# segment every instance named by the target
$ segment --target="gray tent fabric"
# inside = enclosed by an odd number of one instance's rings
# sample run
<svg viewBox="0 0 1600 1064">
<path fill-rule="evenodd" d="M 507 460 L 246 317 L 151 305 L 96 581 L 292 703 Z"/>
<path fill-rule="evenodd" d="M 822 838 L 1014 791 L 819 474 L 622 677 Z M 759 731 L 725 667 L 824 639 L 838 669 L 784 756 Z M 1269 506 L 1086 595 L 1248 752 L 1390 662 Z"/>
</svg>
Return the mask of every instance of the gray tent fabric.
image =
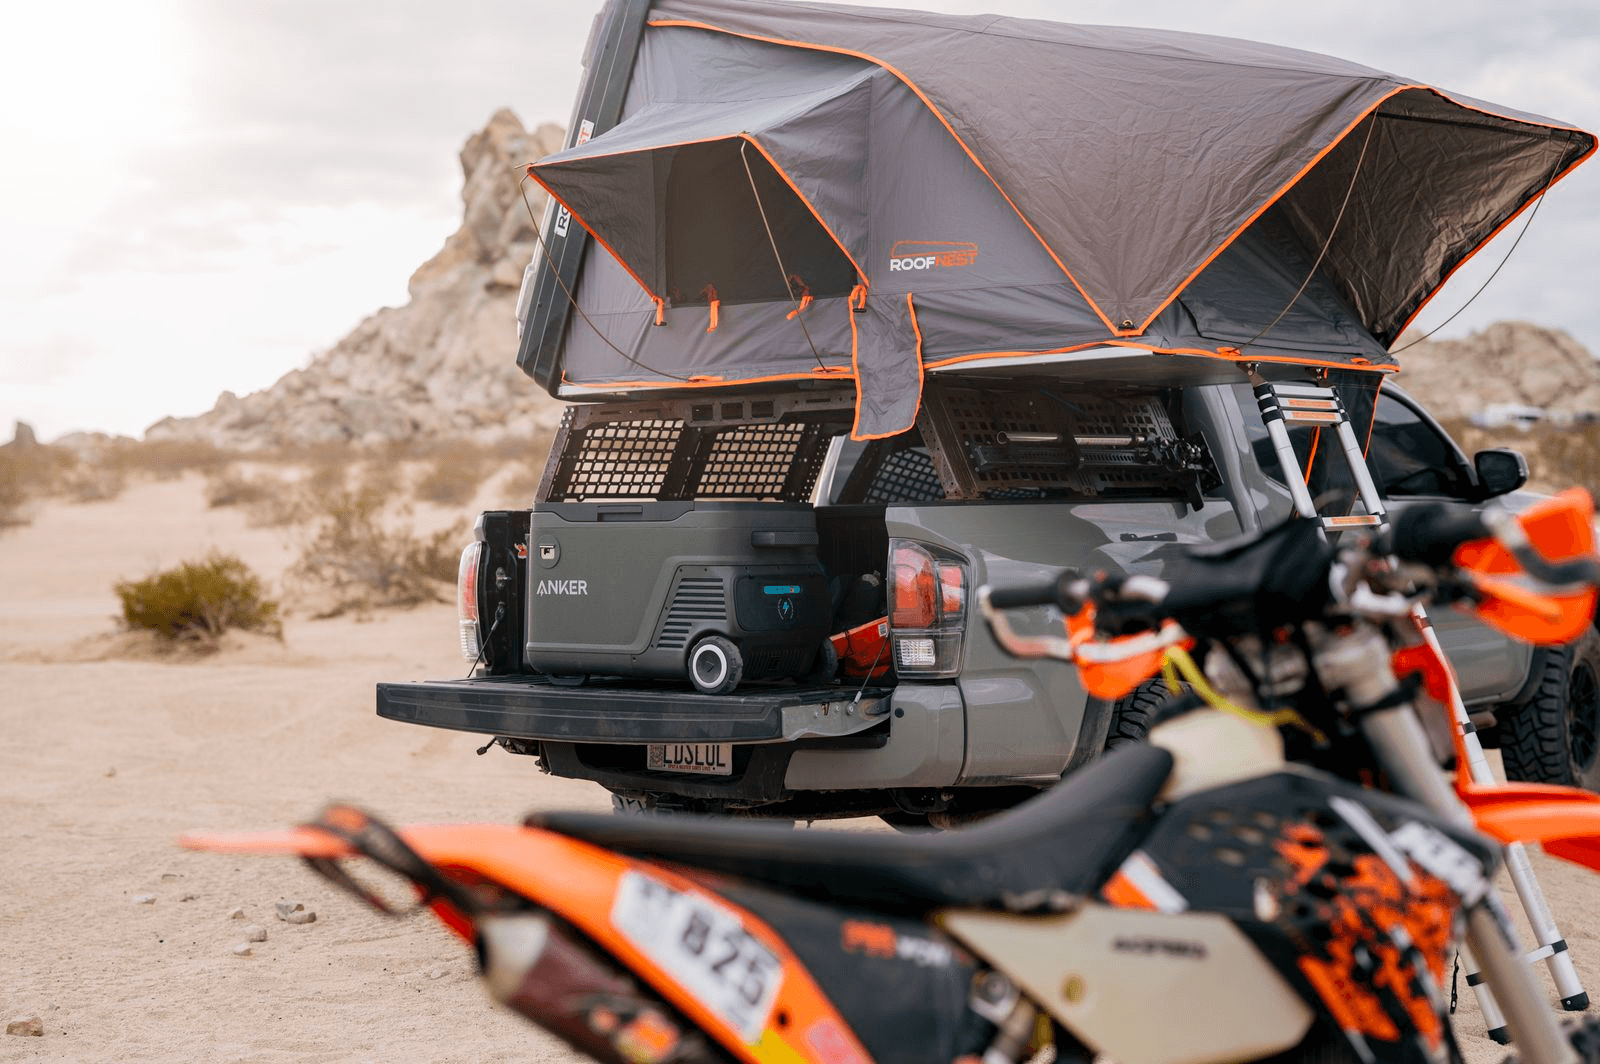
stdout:
<svg viewBox="0 0 1600 1064">
<path fill-rule="evenodd" d="M 914 423 L 923 369 L 1111 344 L 1198 358 L 1392 370 L 1386 348 L 1462 260 L 1595 148 L 1592 135 L 1545 119 L 1442 94 L 1380 72 L 1304 52 L 1203 36 L 761 0 L 655 0 L 619 125 L 528 169 L 597 239 L 586 254 L 561 355 L 564 388 L 575 394 L 802 379 L 855 381 L 858 438 L 890 435 Z"/>
<path fill-rule="evenodd" d="M 661 0 L 652 7 L 652 26 L 696 25 L 764 40 L 872 57 L 916 87 L 1005 192 L 1116 332 L 1141 329 L 1214 254 L 1383 101 L 1427 86 L 1345 61 L 1287 48 L 1201 35 L 983 16 L 961 16 L 771 0 Z M 1474 167 L 1466 190 L 1497 216 L 1547 185 L 1594 148 L 1594 137 L 1551 120 L 1468 99 L 1435 97 L 1435 104 L 1396 100 L 1397 119 L 1413 132 L 1424 117 L 1457 125 L 1429 139 L 1451 156 L 1469 145 L 1497 161 L 1496 174 Z M 1405 168 L 1391 167 L 1403 180 L 1385 187 L 1389 216 L 1400 217 L 1415 202 Z M 1466 229 L 1466 255 L 1489 235 L 1482 224 Z"/>
<path fill-rule="evenodd" d="M 860 398 L 852 434 L 853 439 L 870 439 L 897 434 L 914 423 L 920 403 L 923 383 L 921 341 L 913 295 L 908 294 L 901 298 L 866 296 L 852 313 L 852 324 L 857 336 L 855 347 L 859 351 L 890 352 L 900 356 L 859 362 L 856 368 Z"/>
</svg>

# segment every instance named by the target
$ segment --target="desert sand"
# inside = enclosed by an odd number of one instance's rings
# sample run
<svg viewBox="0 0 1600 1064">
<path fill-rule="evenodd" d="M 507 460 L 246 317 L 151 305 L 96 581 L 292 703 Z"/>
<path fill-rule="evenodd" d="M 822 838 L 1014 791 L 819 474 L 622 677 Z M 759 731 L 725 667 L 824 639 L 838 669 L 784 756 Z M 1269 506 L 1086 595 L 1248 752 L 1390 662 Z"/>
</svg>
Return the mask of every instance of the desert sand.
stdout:
<svg viewBox="0 0 1600 1064">
<path fill-rule="evenodd" d="M 137 482 L 114 502 L 43 506 L 30 526 L 0 533 L 0 999 L 0 1015 L 42 1017 L 44 1038 L 0 1036 L 0 1061 L 563 1061 L 577 1059 L 541 1032 L 492 1004 L 475 982 L 468 952 L 432 920 L 387 921 L 337 894 L 293 860 L 190 853 L 176 847 L 181 831 L 274 828 L 308 818 L 328 799 L 354 800 L 395 821 L 513 821 L 534 808 L 609 809 L 599 787 L 541 775 L 532 761 L 495 750 L 479 758 L 474 737 L 382 721 L 373 712 L 374 682 L 461 675 L 452 606 L 439 605 L 326 620 L 289 616 L 283 642 L 248 638 L 203 661 L 96 660 L 115 634 L 113 582 L 225 548 L 274 581 L 294 557 L 283 531 L 249 528 L 237 510 L 207 510 L 198 476 L 164 482 Z M 1585 871 L 1535 854 L 1535 864 L 1587 988 L 1600 1000 L 1600 884 Z M 1470 1064 L 1499 1061 L 1463 979 L 1457 1027 Z M 299 899 L 318 914 L 316 923 L 294 926 L 275 919 L 275 900 Z M 247 958 L 232 954 L 250 923 L 269 932 Z"/>
</svg>

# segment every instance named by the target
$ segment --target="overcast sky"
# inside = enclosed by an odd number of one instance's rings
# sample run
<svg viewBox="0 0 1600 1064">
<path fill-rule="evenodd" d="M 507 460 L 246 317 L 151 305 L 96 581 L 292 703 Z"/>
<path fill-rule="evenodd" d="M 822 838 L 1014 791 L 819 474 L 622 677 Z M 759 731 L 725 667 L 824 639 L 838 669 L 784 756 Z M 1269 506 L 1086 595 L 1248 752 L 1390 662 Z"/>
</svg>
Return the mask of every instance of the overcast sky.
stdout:
<svg viewBox="0 0 1600 1064">
<path fill-rule="evenodd" d="M 262 388 L 331 344 L 377 307 L 404 303 L 406 279 L 459 224 L 459 144 L 499 106 L 511 105 L 527 125 L 567 119 L 595 0 L 393 0 L 382 4 L 312 0 L 62 0 L 8 6 L 0 54 L 0 440 L 14 417 L 31 421 L 46 439 L 77 428 L 137 434 L 161 416 L 206 411 L 223 388 L 242 394 Z M 1467 94 L 1600 130 L 1600 5 L 1592 0 L 1358 0 L 1313 5 L 1264 0 L 1148 0 L 1136 5 L 1100 0 L 925 0 L 909 6 L 1209 32 L 1326 52 Z M 1512 316 L 1566 329 L 1600 353 L 1600 162 L 1593 162 L 1553 189 L 1515 255 L 1487 291 L 1440 335 L 1451 336 Z M 1418 322 L 1432 328 L 1464 303 L 1506 252 L 1520 221 L 1460 273 Z"/>
</svg>

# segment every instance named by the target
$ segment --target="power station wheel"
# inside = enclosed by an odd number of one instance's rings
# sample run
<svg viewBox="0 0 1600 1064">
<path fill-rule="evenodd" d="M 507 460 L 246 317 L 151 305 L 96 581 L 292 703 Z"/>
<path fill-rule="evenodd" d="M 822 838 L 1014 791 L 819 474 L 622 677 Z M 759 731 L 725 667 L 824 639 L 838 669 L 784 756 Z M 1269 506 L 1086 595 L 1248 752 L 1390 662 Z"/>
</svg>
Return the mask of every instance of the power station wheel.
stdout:
<svg viewBox="0 0 1600 1064">
<path fill-rule="evenodd" d="M 738 647 L 724 636 L 711 635 L 703 638 L 694 645 L 689 656 L 689 673 L 692 683 L 700 693 L 719 695 L 731 692 L 738 686 L 743 674 L 743 661 Z"/>
</svg>

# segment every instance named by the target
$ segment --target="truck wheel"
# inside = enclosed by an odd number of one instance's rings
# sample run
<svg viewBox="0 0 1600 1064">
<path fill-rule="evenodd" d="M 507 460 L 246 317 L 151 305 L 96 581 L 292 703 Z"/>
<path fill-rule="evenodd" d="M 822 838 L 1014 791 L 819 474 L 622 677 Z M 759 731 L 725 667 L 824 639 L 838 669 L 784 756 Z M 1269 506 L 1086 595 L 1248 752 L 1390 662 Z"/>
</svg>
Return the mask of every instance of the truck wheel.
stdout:
<svg viewBox="0 0 1600 1064">
<path fill-rule="evenodd" d="M 1163 679 L 1155 678 L 1142 683 L 1133 691 L 1115 703 L 1104 749 L 1108 752 L 1131 744 L 1145 741 L 1153 712 L 1173 697 Z"/>
<path fill-rule="evenodd" d="M 657 805 L 651 796 L 626 796 L 612 792 L 611 796 L 612 810 L 615 815 L 637 815 L 654 813 Z"/>
<path fill-rule="evenodd" d="M 1501 755 L 1506 776 L 1509 780 L 1577 786 L 1600 792 L 1600 636 L 1591 626 L 1575 643 L 1546 654 L 1536 690 L 1526 704 L 1511 711 L 1502 710 L 1498 727 Z"/>
<path fill-rule="evenodd" d="M 689 676 L 696 689 L 702 693 L 716 695 L 726 694 L 734 690 L 742 679 L 743 663 L 738 647 L 724 636 L 710 635 L 697 642 L 689 654 Z"/>
</svg>

